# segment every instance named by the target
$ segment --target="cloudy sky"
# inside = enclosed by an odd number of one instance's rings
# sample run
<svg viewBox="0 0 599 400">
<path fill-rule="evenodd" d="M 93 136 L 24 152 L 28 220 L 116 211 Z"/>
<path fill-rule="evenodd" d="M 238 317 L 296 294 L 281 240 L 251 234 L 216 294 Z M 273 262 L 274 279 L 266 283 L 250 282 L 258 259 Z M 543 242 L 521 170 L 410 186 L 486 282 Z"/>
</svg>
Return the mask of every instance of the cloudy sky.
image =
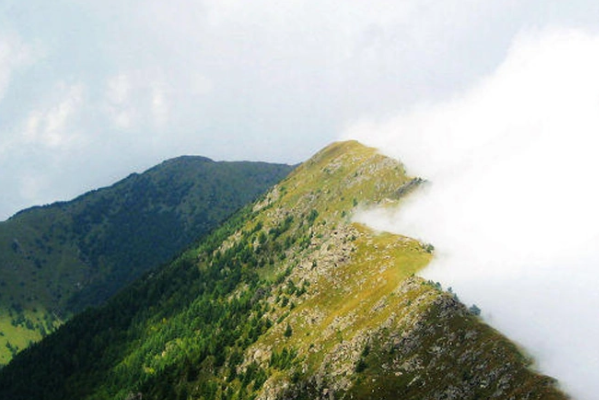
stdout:
<svg viewBox="0 0 599 400">
<path fill-rule="evenodd" d="M 87 190 L 109 184 L 129 174 L 181 154 L 200 154 L 219 160 L 260 160 L 291 163 L 302 161 L 323 146 L 337 139 L 348 126 L 364 117 L 383 117 L 413 105 L 449 98 L 493 71 L 502 62 L 514 37 L 521 32 L 556 25 L 594 28 L 599 6 L 593 2 L 573 1 L 377 0 L 365 1 L 310 0 L 285 2 L 226 0 L 121 1 L 41 0 L 0 0 L 0 157 L 0 221 L 27 206 L 71 198 Z"/>
</svg>

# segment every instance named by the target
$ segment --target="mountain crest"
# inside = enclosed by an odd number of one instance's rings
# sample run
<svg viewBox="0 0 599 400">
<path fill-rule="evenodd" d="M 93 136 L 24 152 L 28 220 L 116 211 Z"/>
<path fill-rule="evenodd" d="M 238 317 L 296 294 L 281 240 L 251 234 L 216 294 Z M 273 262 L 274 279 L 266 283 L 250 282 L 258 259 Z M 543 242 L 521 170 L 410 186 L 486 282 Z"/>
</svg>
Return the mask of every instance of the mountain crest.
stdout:
<svg viewBox="0 0 599 400">
<path fill-rule="evenodd" d="M 508 340 L 489 327 L 439 285 L 415 276 L 432 259 L 432 247 L 407 237 L 372 230 L 351 220 L 359 208 L 394 203 L 418 186 L 398 162 L 356 142 L 333 143 L 300 166 L 253 205 L 240 212 L 168 266 L 135 283 L 101 309 L 74 319 L 54 336 L 18 358 L 0 373 L 0 394 L 16 400 L 46 393 L 46 398 L 131 399 L 141 395 L 145 399 L 373 399 L 565 399 L 553 380 L 528 370 L 530 363 Z M 45 378 L 33 389 L 18 377 L 34 375 Z M 78 337 L 74 350 L 65 353 L 71 338 Z M 53 359 L 52 369 L 42 362 Z"/>
</svg>

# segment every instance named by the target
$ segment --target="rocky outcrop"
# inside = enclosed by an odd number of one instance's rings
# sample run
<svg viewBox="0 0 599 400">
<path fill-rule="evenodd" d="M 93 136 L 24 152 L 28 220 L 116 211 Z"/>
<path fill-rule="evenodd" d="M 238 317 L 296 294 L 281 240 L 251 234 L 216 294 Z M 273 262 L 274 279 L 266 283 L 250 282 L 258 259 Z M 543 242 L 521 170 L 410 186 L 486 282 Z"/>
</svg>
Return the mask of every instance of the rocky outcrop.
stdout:
<svg viewBox="0 0 599 400">
<path fill-rule="evenodd" d="M 530 361 L 523 357 L 516 347 L 468 311 L 465 306 L 448 294 L 419 278 L 410 278 L 395 291 L 413 299 L 406 307 L 393 311 L 389 318 L 373 330 L 363 330 L 349 340 L 337 344 L 324 358 L 316 373 L 293 390 L 287 387 L 282 396 L 275 398 L 361 399 L 373 398 L 384 399 L 422 399 L 426 400 L 471 399 L 566 399 L 565 395 L 558 390 L 553 379 L 538 375 L 529 369 Z"/>
</svg>

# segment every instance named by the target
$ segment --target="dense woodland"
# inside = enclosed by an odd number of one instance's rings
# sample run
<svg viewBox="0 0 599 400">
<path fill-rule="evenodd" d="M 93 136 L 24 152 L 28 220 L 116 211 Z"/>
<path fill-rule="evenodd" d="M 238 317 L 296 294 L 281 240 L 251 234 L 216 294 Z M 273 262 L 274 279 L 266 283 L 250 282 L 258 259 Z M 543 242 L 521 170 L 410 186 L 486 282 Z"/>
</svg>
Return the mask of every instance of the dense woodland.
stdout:
<svg viewBox="0 0 599 400">
<path fill-rule="evenodd" d="M 288 174 L 292 167 L 287 165 L 247 162 L 215 162 L 206 158 L 188 156 L 167 161 L 141 174 L 134 174 L 110 187 L 90 192 L 74 200 L 25 210 L 0 224 L 0 356 L 0 364 L 27 344 L 54 330 L 61 322 L 87 307 L 101 304 L 120 289 L 147 271 L 172 259 L 199 237 L 209 232 L 239 208 L 261 195 L 265 190 Z"/>
<path fill-rule="evenodd" d="M 0 375 L 0 393 L 4 399 L 37 399 L 94 398 L 125 398 L 132 393 L 143 392 L 147 398 L 187 399 L 190 393 L 207 399 L 228 398 L 227 393 L 237 392 L 237 398 L 249 398 L 266 380 L 266 371 L 254 364 L 243 373 L 237 373 L 237 367 L 242 362 L 244 350 L 274 323 L 261 317 L 269 306 L 265 300 L 274 284 L 283 282 L 288 274 L 284 272 L 271 280 L 260 277 L 257 271 L 271 265 L 276 251 L 283 250 L 275 239 L 285 232 L 292 220 L 287 219 L 282 225 L 266 234 L 258 224 L 253 231 L 246 232 L 235 245 L 222 252 L 218 251 L 224 240 L 241 227 L 253 214 L 246 208 L 194 248 L 186 252 L 168 267 L 152 272 L 113 299 L 104 308 L 88 310 L 67 323 L 53 335 L 20 354 Z M 294 361 L 293 349 L 286 349 L 279 354 L 272 354 L 272 368 L 285 369 Z M 301 296 L 307 289 L 290 285 L 286 299 Z M 258 252 L 252 250 L 253 241 L 260 241 L 263 245 Z M 214 258 L 198 263 L 198 257 L 215 254 Z M 27 376 L 20 373 L 21 368 L 28 370 Z M 41 364 L 34 360 L 47 360 Z"/>
</svg>

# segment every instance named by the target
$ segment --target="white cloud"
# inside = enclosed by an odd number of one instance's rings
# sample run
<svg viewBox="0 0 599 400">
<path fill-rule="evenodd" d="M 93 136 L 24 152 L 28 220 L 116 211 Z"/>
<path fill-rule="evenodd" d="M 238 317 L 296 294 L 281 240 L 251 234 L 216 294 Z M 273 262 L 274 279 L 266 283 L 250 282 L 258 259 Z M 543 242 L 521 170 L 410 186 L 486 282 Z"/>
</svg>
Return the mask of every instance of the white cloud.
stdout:
<svg viewBox="0 0 599 400">
<path fill-rule="evenodd" d="M 131 83 L 129 77 L 125 74 L 120 74 L 109 79 L 107 83 L 107 92 L 106 96 L 108 101 L 116 105 L 120 105 L 125 103 L 129 100 L 131 91 Z"/>
<path fill-rule="evenodd" d="M 22 132 L 24 145 L 31 145 L 55 149 L 59 147 L 66 147 L 72 145 L 80 138 L 80 134 L 74 126 L 73 120 L 77 117 L 83 102 L 84 87 L 80 84 L 76 84 L 68 86 L 63 84 L 58 86 L 56 90 L 61 94 L 57 104 L 49 106 L 45 106 L 41 109 L 31 112 L 27 118 L 26 125 Z"/>
<path fill-rule="evenodd" d="M 378 228 L 407 234 L 436 245 L 436 258 L 423 274 L 455 289 L 462 299 L 479 305 L 490 322 L 528 349 L 537 359 L 542 371 L 558 378 L 575 398 L 591 400 L 599 390 L 599 383 L 592 375 L 599 367 L 599 323 L 596 318 L 599 300 L 595 286 L 599 279 L 599 188 L 594 184 L 599 166 L 599 75 L 599 37 L 579 30 L 534 30 L 521 35 L 510 49 L 505 60 L 494 73 L 470 90 L 448 102 L 420 106 L 384 121 L 365 121 L 347 129 L 347 135 L 373 145 L 405 162 L 408 170 L 431 180 L 431 186 L 410 198 L 399 211 L 372 210 L 358 217 Z"/>
<path fill-rule="evenodd" d="M 122 73 L 108 79 L 106 86 L 106 105 L 107 111 L 112 122 L 117 128 L 126 129 L 131 127 L 133 123 L 133 111 L 128 103 L 129 103 L 132 89 L 129 77 L 125 74 Z"/>
<path fill-rule="evenodd" d="M 161 85 L 157 85 L 152 88 L 151 99 L 151 111 L 153 116 L 154 122 L 157 127 L 163 128 L 168 121 L 169 115 L 169 108 L 166 91 Z"/>
<path fill-rule="evenodd" d="M 27 45 L 17 36 L 13 34 L 4 34 L 0 31 L 0 102 L 5 95 L 6 91 L 10 84 L 12 76 L 15 70 L 28 65 L 32 63 L 35 59 L 33 49 Z"/>
<path fill-rule="evenodd" d="M 164 82 L 162 70 L 142 69 L 126 72 L 122 72 L 107 79 L 104 96 L 104 107 L 112 123 L 116 128 L 126 131 L 134 132 L 142 128 L 156 132 L 158 129 L 163 129 L 169 120 L 169 86 Z"/>
</svg>

